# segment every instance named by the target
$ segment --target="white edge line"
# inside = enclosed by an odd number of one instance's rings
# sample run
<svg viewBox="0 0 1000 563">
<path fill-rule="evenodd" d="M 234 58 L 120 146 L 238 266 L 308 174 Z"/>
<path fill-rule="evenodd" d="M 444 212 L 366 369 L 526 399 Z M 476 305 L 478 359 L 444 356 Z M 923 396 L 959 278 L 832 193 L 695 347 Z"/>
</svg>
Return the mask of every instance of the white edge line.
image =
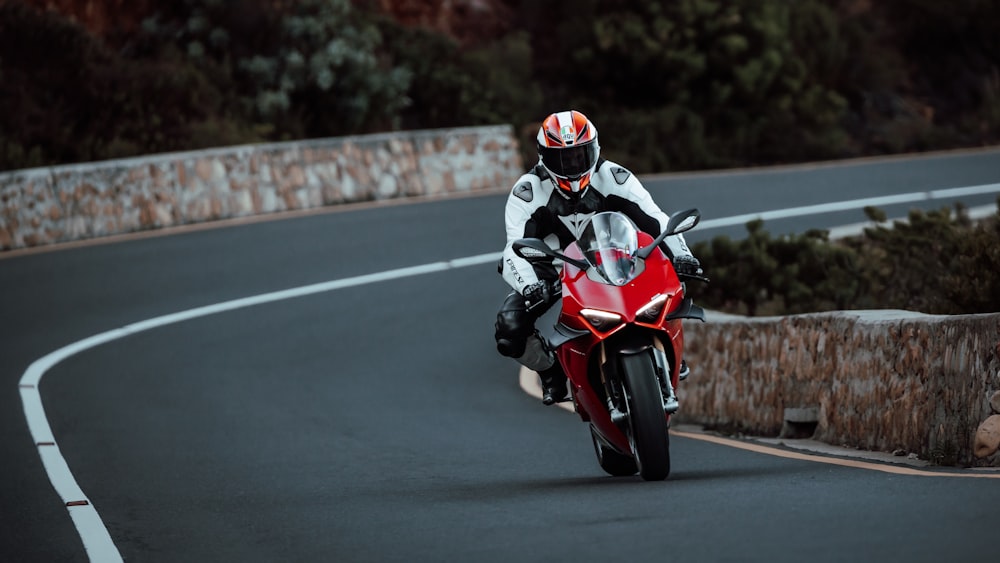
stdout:
<svg viewBox="0 0 1000 563">
<path fill-rule="evenodd" d="M 152 318 L 98 334 L 55 350 L 32 363 L 20 379 L 19 388 L 27 423 L 44 467 L 55 490 L 66 504 L 73 521 L 91 561 L 117 562 L 123 560 L 95 507 L 86 497 L 73 476 L 57 445 L 46 417 L 38 388 L 45 373 L 56 364 L 77 353 L 132 334 L 196 318 L 251 306 L 378 282 L 494 262 L 500 258 L 501 253 L 489 253 L 474 256 L 347 278 L 233 300 Z M 905 194 L 799 207 L 754 214 L 749 214 L 701 222 L 699 226 L 704 229 L 735 225 L 758 219 L 776 219 L 882 205 L 1000 192 L 1000 184 L 985 185 Z"/>
<path fill-rule="evenodd" d="M 796 207 L 757 213 L 751 213 L 703 221 L 698 224 L 698 228 L 705 229 L 724 227 L 744 224 L 753 220 L 771 220 L 857 209 L 871 206 L 874 207 L 974 195 L 982 195 L 1000 192 L 1000 183 L 975 186 L 918 192 L 852 200 L 830 203 Z M 983 207 L 996 211 L 996 205 Z"/>
<path fill-rule="evenodd" d="M 864 233 L 865 229 L 872 228 L 879 226 L 889 226 L 894 222 L 908 220 L 904 218 L 891 218 L 884 222 L 866 221 L 832 228 L 828 230 L 828 236 L 830 240 L 859 236 Z M 979 220 L 997 214 L 998 210 L 996 205 L 986 205 L 966 209 L 966 212 L 970 220 Z"/>
</svg>

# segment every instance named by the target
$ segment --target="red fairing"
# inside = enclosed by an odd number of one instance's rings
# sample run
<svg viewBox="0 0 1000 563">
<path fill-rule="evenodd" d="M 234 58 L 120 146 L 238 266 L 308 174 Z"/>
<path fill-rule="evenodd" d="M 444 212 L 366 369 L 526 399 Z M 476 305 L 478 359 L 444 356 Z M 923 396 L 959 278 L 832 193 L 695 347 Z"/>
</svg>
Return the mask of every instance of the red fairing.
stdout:
<svg viewBox="0 0 1000 563">
<path fill-rule="evenodd" d="M 564 264 L 562 273 L 563 299 L 560 321 L 571 328 L 590 331 L 588 335 L 575 338 L 559 347 L 557 355 L 567 374 L 579 414 L 584 421 L 589 421 L 611 442 L 622 451 L 630 451 L 629 441 L 619 428 L 612 423 L 608 415 L 608 407 L 591 387 L 588 378 L 588 372 L 602 360 L 591 360 L 592 355 L 601 353 L 599 344 L 628 325 L 634 325 L 658 332 L 662 343 L 673 348 L 674 365 L 671 371 L 671 383 L 676 390 L 683 347 L 683 336 L 680 319 L 664 322 L 664 317 L 679 305 L 684 296 L 682 286 L 670 262 L 658 247 L 645 259 L 645 272 L 623 286 L 614 286 L 596 282 L 588 278 L 585 272 L 570 264 Z M 580 313 L 585 308 L 619 315 L 623 321 L 602 331 L 583 318 Z M 669 296 L 657 318 L 651 322 L 636 321 L 636 312 L 659 295 Z M 583 255 L 575 242 L 564 251 L 568 257 L 583 259 Z M 639 247 L 650 245 L 653 237 L 639 232 Z"/>
</svg>

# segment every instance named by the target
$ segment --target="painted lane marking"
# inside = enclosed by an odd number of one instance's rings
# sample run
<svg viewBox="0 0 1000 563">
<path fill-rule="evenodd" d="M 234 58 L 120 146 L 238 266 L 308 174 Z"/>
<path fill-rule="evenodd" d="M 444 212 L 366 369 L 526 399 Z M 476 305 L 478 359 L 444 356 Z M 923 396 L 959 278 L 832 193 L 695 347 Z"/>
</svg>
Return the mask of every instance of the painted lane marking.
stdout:
<svg viewBox="0 0 1000 563">
<path fill-rule="evenodd" d="M 832 240 L 856 236 L 860 236 L 866 228 L 870 228 L 877 224 L 886 225 L 890 225 L 894 222 L 908 220 L 903 218 L 889 218 L 885 223 L 877 223 L 870 221 L 857 223 L 835 227 L 828 229 L 829 233 L 829 239 Z M 997 205 L 987 205 L 965 209 L 969 219 L 974 220 L 980 220 L 997 214 Z"/>
<path fill-rule="evenodd" d="M 671 434 L 768 455 L 798 460 L 808 461 L 840 466 L 871 470 L 900 475 L 931 477 L 1000 479 L 1000 473 L 945 472 L 893 465 L 808 454 L 790 451 L 774 447 L 740 441 L 713 435 L 671 430 Z"/>
<path fill-rule="evenodd" d="M 871 206 L 875 207 L 959 197 L 1000 193 L 1000 183 L 993 184 L 928 191 L 860 199 L 796 207 L 757 213 L 751 213 L 716 219 L 701 221 L 696 228 L 705 229 L 741 225 L 753 220 L 761 219 L 765 221 L 859 209 Z M 991 211 L 996 212 L 996 205 L 973 208 L 979 213 L 985 209 L 987 214 Z"/>
<path fill-rule="evenodd" d="M 18 386 L 29 430 L 53 487 L 66 505 L 91 561 L 116 562 L 122 559 L 95 507 L 79 487 L 59 449 L 47 420 L 38 388 L 44 374 L 56 364 L 77 353 L 143 331 L 196 318 L 242 308 L 351 287 L 494 262 L 500 258 L 501 253 L 496 252 L 331 281 L 228 301 L 153 318 L 101 333 L 60 348 L 33 362 L 20 379 Z M 770 219 L 790 217 L 877 205 L 918 201 L 937 198 L 1000 192 L 1000 184 L 987 185 L 856 200 L 829 204 L 807 206 L 705 221 L 698 225 L 702 230 L 740 224 L 757 218 Z"/>
<path fill-rule="evenodd" d="M 812 462 L 884 472 L 892 474 L 931 477 L 989 478 L 1000 479 L 1000 473 L 995 472 L 985 473 L 966 473 L 934 471 L 894 465 L 802 453 L 703 433 L 681 431 L 672 428 L 669 434 L 685 438 L 704 441 L 716 444 L 773 456 Z M 537 373 L 521 365 L 519 373 L 519 384 L 523 391 L 540 401 L 542 397 L 542 391 Z M 572 402 L 562 402 L 555 405 L 570 413 L 577 414 Z"/>
</svg>

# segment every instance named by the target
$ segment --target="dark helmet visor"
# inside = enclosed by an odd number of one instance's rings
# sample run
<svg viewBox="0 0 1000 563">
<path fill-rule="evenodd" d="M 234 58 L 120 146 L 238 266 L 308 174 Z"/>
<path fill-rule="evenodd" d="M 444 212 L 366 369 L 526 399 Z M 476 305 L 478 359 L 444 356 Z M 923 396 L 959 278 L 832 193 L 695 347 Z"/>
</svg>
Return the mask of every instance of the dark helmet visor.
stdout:
<svg viewBox="0 0 1000 563">
<path fill-rule="evenodd" d="M 567 147 L 539 147 L 539 153 L 545 167 L 552 173 L 562 178 L 573 179 L 578 178 L 591 169 L 597 161 L 599 148 L 596 142 L 592 141 L 584 144 Z"/>
</svg>

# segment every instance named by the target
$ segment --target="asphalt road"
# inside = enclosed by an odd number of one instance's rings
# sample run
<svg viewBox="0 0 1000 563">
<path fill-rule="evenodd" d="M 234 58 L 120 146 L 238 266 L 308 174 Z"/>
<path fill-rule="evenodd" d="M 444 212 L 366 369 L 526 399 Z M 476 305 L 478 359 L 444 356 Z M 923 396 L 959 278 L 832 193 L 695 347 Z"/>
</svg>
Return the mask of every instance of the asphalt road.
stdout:
<svg viewBox="0 0 1000 563">
<path fill-rule="evenodd" d="M 46 413 L 62 454 L 126 561 L 605 561 L 947 561 L 996 559 L 1000 487 L 998 480 L 903 476 L 776 457 L 678 437 L 672 440 L 673 472 L 662 484 L 603 476 L 592 453 L 587 426 L 566 411 L 544 407 L 517 386 L 517 364 L 495 354 L 492 323 L 506 288 L 490 263 L 338 289 L 197 318 L 133 334 L 71 356 L 47 371 L 40 389 Z M 81 339 L 143 320 L 238 298 L 404 267 L 496 252 L 503 246 L 502 196 L 488 196 L 322 214 L 0 259 L 0 562 L 87 561 L 82 540 L 46 474 L 26 424 L 17 384 L 32 361 Z M 808 205 L 1000 182 L 1000 150 L 811 167 L 646 178 L 655 199 L 668 210 L 699 206 L 706 220 Z M 773 234 L 863 221 L 861 209 L 788 218 L 766 223 Z M 744 233 L 739 226 L 691 231 L 689 241 Z M 885 208 L 893 217 L 912 207 L 937 208 L 953 202 L 938 200 Z M 969 207 L 995 202 L 995 194 L 962 198 Z"/>
</svg>

